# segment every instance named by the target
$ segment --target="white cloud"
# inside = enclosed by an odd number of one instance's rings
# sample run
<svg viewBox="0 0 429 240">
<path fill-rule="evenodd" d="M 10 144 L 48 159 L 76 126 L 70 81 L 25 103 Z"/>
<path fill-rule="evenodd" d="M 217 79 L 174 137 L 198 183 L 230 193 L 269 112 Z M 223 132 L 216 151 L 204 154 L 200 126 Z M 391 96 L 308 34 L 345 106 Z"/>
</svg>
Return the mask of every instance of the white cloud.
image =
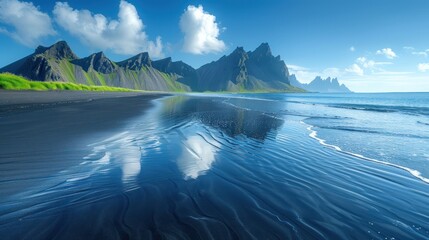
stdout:
<svg viewBox="0 0 429 240">
<path fill-rule="evenodd" d="M 391 62 L 377 62 L 373 60 L 370 60 L 364 57 L 360 57 L 356 59 L 356 63 L 360 65 L 361 67 L 371 69 L 373 70 L 377 68 L 375 67 L 382 65 L 387 65 L 394 64 Z M 380 70 L 381 69 L 376 69 L 378 70 Z"/>
<path fill-rule="evenodd" d="M 420 63 L 419 65 L 418 63 L 418 67 L 417 65 L 419 71 L 424 72 L 429 71 L 429 63 Z"/>
<path fill-rule="evenodd" d="M 412 52 L 413 55 L 419 55 L 420 56 L 427 57 L 428 55 L 427 51 L 422 51 L 418 52 Z"/>
<path fill-rule="evenodd" d="M 121 0 L 119 7 L 118 20 L 108 20 L 103 14 L 93 14 L 87 10 L 76 10 L 72 8 L 65 2 L 57 2 L 53 11 L 57 23 L 62 27 L 73 35 L 77 36 L 80 40 L 91 47 L 104 50 L 109 49 L 116 53 L 126 55 L 139 53 L 147 50 L 152 57 L 162 57 L 162 48 L 161 37 L 157 37 L 155 42 L 149 41 L 144 29 L 144 25 L 137 12 L 136 8 L 131 4 L 123 0 Z"/>
<path fill-rule="evenodd" d="M 300 66 L 291 64 L 287 64 L 288 69 L 292 71 L 307 71 L 310 69 Z"/>
<path fill-rule="evenodd" d="M 356 63 L 352 65 L 345 69 L 345 71 L 351 73 L 361 76 L 363 76 L 364 72 L 362 68 L 357 64 Z"/>
<path fill-rule="evenodd" d="M 0 27 L 0 32 L 8 35 L 20 43 L 30 47 L 40 44 L 40 39 L 44 37 L 55 35 L 56 33 L 52 26 L 51 18 L 47 14 L 42 12 L 30 2 L 23 2 L 16 0 L 0 0 L 0 24 L 8 27 Z"/>
<path fill-rule="evenodd" d="M 354 46 L 351 46 L 349 50 L 352 52 L 354 52 L 356 50 Z"/>
<path fill-rule="evenodd" d="M 225 45 L 222 40 L 218 39 L 220 32 L 215 16 L 209 13 L 204 11 L 203 7 L 200 5 L 196 7 L 192 5 L 189 5 L 182 15 L 179 23 L 181 31 L 184 33 L 184 37 L 183 50 L 190 53 L 195 54 L 204 54 L 214 52 L 220 52 L 225 50 Z"/>
<path fill-rule="evenodd" d="M 392 59 L 397 57 L 396 53 L 390 48 L 384 48 L 380 50 L 378 50 L 377 49 L 376 54 L 381 55 L 383 55 L 389 59 Z"/>
</svg>

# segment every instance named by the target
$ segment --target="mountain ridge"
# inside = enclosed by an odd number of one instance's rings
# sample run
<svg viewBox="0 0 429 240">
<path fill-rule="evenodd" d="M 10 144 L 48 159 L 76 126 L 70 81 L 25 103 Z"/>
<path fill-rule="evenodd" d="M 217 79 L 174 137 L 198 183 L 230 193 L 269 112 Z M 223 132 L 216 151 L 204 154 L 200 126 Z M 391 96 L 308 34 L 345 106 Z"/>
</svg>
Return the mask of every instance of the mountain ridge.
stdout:
<svg viewBox="0 0 429 240">
<path fill-rule="evenodd" d="M 60 41 L 48 47 L 39 46 L 34 53 L 27 56 L 0 69 L 0 72 L 8 72 L 22 76 L 32 80 L 41 81 L 55 81 L 76 83 L 92 85 L 120 87 L 133 89 L 146 90 L 169 91 L 191 91 L 189 87 L 177 81 L 175 76 L 161 72 L 154 68 L 149 64 L 151 60 L 147 53 L 141 53 L 129 59 L 117 63 L 111 60 L 101 52 L 95 53 L 83 58 L 78 58 L 65 41 Z M 142 58 L 138 56 L 146 56 L 146 60 Z"/>
<path fill-rule="evenodd" d="M 303 83 L 299 82 L 299 81 L 293 73 L 291 76 L 290 74 L 291 85 L 304 89 L 310 92 L 331 93 L 352 93 L 352 91 L 344 84 L 340 84 L 337 78 L 334 78 L 328 77 L 324 79 L 320 76 L 316 76 L 314 80 L 313 80 L 309 83 Z"/>
<path fill-rule="evenodd" d="M 94 53 L 86 57 L 80 58 L 76 55 L 65 41 L 60 41 L 48 47 L 38 46 L 33 53 L 0 69 L 0 72 L 8 72 L 37 81 L 53 81 L 77 83 L 91 85 L 110 86 L 146 90 L 169 91 L 265 91 L 288 92 L 293 91 L 302 92 L 303 90 L 290 85 L 288 68 L 280 56 L 274 56 L 268 43 L 263 43 L 253 51 L 245 51 L 243 47 L 238 47 L 228 55 L 223 56 L 217 60 L 206 64 L 197 69 L 181 61 L 173 61 L 170 57 L 153 61 L 147 52 L 143 52 L 122 61 L 116 62 L 111 60 L 102 52 Z"/>
<path fill-rule="evenodd" d="M 217 60 L 206 64 L 197 69 L 199 80 L 199 86 L 204 89 L 210 91 L 258 91 L 262 90 L 271 91 L 302 91 L 290 85 L 288 68 L 280 56 L 273 56 L 268 43 L 263 43 L 253 51 L 245 51 L 243 47 L 237 47 L 231 54 L 223 56 Z"/>
</svg>

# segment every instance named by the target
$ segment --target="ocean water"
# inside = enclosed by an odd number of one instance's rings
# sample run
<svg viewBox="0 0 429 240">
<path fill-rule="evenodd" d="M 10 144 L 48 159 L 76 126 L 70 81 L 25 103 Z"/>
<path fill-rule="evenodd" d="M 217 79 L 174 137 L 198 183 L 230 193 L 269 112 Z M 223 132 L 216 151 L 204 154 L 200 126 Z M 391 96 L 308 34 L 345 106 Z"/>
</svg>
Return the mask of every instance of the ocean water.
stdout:
<svg viewBox="0 0 429 240">
<path fill-rule="evenodd" d="M 61 152 L 47 149 L 36 154 L 17 152 L 0 155 L 0 197 L 0 235 L 2 239 L 429 239 L 429 93 L 391 93 L 385 94 L 261 94 L 177 95 L 154 100 L 152 108 L 106 134 L 94 136 L 75 136 L 75 144 L 62 146 Z M 18 160 L 32 159 L 24 167 Z M 5 122 L 14 116 L 5 115 L 1 120 Z M 33 136 L 25 136 L 29 142 Z"/>
</svg>

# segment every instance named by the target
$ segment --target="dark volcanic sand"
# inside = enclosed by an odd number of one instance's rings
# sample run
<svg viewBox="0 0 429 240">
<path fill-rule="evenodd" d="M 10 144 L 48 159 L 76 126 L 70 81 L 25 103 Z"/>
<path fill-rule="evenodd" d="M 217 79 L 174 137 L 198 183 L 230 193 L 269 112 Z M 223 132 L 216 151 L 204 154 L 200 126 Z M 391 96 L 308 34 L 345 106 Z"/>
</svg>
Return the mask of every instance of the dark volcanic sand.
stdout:
<svg viewBox="0 0 429 240">
<path fill-rule="evenodd" d="M 295 95 L 280 94 L 246 95 L 238 98 L 230 95 L 214 96 L 176 96 L 149 101 L 157 96 L 145 96 L 99 99 L 88 102 L 40 105 L 17 105 L 0 113 L 0 239 L 216 239 L 429 239 L 429 185 L 403 169 L 363 159 L 322 144 L 306 122 L 312 116 L 313 124 L 340 120 L 337 116 L 359 117 L 363 113 L 332 109 L 321 106 L 294 102 Z M 314 94 L 302 94 L 307 99 L 314 100 Z M 410 148 L 403 144 L 401 152 Z M 341 135 L 334 131 L 332 138 Z M 347 142 L 356 143 L 350 136 Z"/>
<path fill-rule="evenodd" d="M 84 91 L 10 91 L 0 90 L 0 106 L 8 105 L 25 104 L 31 104 L 69 102 L 85 101 L 97 99 L 110 98 L 125 97 L 146 95 L 153 95 L 153 94 L 137 92 L 106 92 Z"/>
<path fill-rule="evenodd" d="M 41 168 L 45 170 L 47 175 L 52 174 L 75 164 L 82 159 L 79 152 L 88 149 L 87 145 L 93 142 L 104 138 L 112 132 L 116 132 L 128 121 L 140 115 L 152 105 L 151 100 L 164 96 L 160 94 L 117 92 L 91 92 L 69 91 L 47 91 L 41 92 L 27 91 L 23 92 L 13 91 L 0 91 L 0 161 L 2 171 L 0 175 L 0 184 L 1 194 L 11 194 L 38 183 L 37 180 L 32 179 L 33 173 L 39 176 Z M 11 183 L 7 180 L 13 177 L 16 171 L 20 171 L 26 169 L 26 177 L 30 180 Z"/>
</svg>

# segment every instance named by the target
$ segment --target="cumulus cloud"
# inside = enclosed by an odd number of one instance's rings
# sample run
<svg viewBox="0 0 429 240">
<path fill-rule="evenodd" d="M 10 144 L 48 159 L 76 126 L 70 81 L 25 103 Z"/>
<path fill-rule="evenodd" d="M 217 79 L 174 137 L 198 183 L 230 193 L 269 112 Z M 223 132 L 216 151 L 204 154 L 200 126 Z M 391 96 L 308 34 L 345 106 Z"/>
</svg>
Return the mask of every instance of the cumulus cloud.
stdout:
<svg viewBox="0 0 429 240">
<path fill-rule="evenodd" d="M 47 14 L 40 11 L 38 7 L 34 6 L 32 2 L 23 2 L 16 0 L 0 0 L 0 25 L 4 25 L 0 28 L 0 32 L 8 35 L 20 43 L 33 48 L 35 45 L 40 44 L 40 40 L 44 37 L 55 35 L 56 33 L 52 25 L 51 19 Z"/>
<path fill-rule="evenodd" d="M 390 48 L 384 48 L 380 50 L 378 50 L 377 49 L 376 54 L 381 55 L 383 55 L 389 59 L 392 59 L 397 57 L 396 53 Z"/>
<path fill-rule="evenodd" d="M 215 16 L 205 11 L 201 5 L 197 6 L 189 5 L 182 15 L 179 23 L 181 31 L 184 33 L 184 37 L 183 50 L 190 53 L 195 54 L 204 54 L 214 52 L 220 52 L 225 50 L 225 44 L 222 40 L 218 39 L 220 32 Z"/>
<path fill-rule="evenodd" d="M 419 64 L 418 65 L 418 70 L 422 72 L 424 72 L 429 71 L 429 63 L 421 63 Z"/>
<path fill-rule="evenodd" d="M 345 69 L 345 71 L 351 73 L 361 76 L 363 76 L 364 72 L 362 68 L 359 65 L 355 63 L 356 64 L 354 64 L 349 67 Z"/>
<path fill-rule="evenodd" d="M 149 52 L 150 56 L 158 57 L 162 57 L 162 45 L 161 38 L 157 37 L 155 42 L 149 40 L 144 30 L 144 25 L 137 12 L 136 8 L 131 4 L 126 1 L 121 0 L 119 7 L 118 20 L 108 20 L 103 14 L 94 14 L 87 10 L 77 10 L 72 8 L 65 2 L 57 2 L 54 8 L 53 12 L 57 23 L 71 34 L 76 36 L 83 42 L 91 47 L 104 50 L 109 49 L 116 53 L 126 55 L 139 53 L 145 51 Z"/>
</svg>

